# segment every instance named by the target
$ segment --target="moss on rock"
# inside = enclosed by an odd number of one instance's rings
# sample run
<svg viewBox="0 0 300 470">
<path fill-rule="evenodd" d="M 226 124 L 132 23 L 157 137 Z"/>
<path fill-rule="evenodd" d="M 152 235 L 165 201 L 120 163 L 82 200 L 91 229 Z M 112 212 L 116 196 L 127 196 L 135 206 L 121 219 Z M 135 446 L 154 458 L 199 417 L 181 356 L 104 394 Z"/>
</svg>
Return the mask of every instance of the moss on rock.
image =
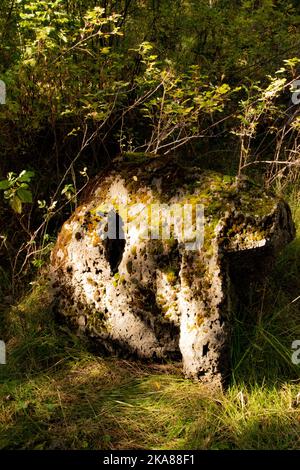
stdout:
<svg viewBox="0 0 300 470">
<path fill-rule="evenodd" d="M 243 252 L 247 264 L 251 263 L 251 253 L 261 249 L 261 257 L 272 254 L 294 237 L 294 229 L 288 205 L 246 180 L 242 184 L 232 177 L 186 165 L 173 159 L 158 158 L 144 154 L 127 155 L 115 165 L 114 169 L 95 184 L 85 201 L 63 226 L 52 254 L 52 270 L 59 311 L 82 331 L 95 338 L 110 351 L 125 351 L 146 358 L 159 358 L 172 357 L 181 352 L 185 373 L 195 378 L 222 378 L 226 375 L 228 342 L 230 335 L 231 276 L 230 253 L 241 253 L 240 270 L 243 263 Z M 190 250 L 171 223 L 167 239 L 151 239 L 150 234 L 160 235 L 163 228 L 160 214 L 153 217 L 153 207 L 164 204 L 174 207 L 176 217 L 176 206 L 182 207 L 188 204 L 192 207 L 192 223 L 196 220 L 195 207 L 204 206 L 204 243 Z M 125 239 L 111 239 L 103 237 L 111 213 L 116 213 L 119 219 L 119 230 L 124 229 Z M 152 218 L 146 229 L 142 222 L 149 218 L 151 212 Z"/>
</svg>

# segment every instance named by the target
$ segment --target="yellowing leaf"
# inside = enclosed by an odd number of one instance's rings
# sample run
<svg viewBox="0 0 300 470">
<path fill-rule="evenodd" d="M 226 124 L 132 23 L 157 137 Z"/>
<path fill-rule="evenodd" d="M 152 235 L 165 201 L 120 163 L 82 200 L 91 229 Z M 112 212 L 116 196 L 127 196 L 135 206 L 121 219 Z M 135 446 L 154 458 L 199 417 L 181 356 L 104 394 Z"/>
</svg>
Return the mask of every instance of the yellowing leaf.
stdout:
<svg viewBox="0 0 300 470">
<path fill-rule="evenodd" d="M 19 197 L 18 196 L 14 196 L 10 201 L 10 204 L 12 208 L 16 213 L 21 214 L 22 212 L 22 203 Z"/>
</svg>

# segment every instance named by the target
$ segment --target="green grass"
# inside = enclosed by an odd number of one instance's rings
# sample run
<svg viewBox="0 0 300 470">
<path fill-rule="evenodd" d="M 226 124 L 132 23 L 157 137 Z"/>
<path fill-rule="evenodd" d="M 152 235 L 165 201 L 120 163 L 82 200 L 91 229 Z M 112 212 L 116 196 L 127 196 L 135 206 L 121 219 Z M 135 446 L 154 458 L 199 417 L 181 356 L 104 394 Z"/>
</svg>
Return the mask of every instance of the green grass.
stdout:
<svg viewBox="0 0 300 470">
<path fill-rule="evenodd" d="M 2 308 L 1 335 L 7 342 L 8 364 L 0 367 L 0 449 L 281 449 L 300 449 L 300 367 L 291 363 L 291 342 L 300 338 L 300 302 L 291 302 L 300 295 L 300 214 L 297 196 L 291 204 L 298 224 L 298 237 L 278 258 L 274 271 L 263 286 L 252 286 L 249 304 L 236 313 L 232 351 L 232 377 L 230 387 L 225 391 L 214 391 L 207 387 L 182 378 L 180 364 L 157 365 L 96 356 L 88 352 L 87 345 L 63 326 L 56 323 L 52 314 L 47 286 L 41 281 L 31 286 L 28 293 L 13 307 Z"/>
</svg>

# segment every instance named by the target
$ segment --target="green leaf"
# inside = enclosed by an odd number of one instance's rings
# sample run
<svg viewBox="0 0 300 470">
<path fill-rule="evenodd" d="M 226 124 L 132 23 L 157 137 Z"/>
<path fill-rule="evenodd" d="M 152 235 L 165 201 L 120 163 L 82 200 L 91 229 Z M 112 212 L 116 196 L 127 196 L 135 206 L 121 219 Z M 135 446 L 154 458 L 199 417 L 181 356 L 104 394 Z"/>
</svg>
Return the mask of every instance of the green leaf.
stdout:
<svg viewBox="0 0 300 470">
<path fill-rule="evenodd" d="M 105 55 L 106 55 L 110 53 L 110 47 L 102 47 L 101 49 L 101 53 Z"/>
<path fill-rule="evenodd" d="M 22 212 L 22 202 L 18 196 L 15 196 L 9 200 L 11 201 L 9 202 L 12 208 L 16 213 L 21 214 Z"/>
<path fill-rule="evenodd" d="M 62 196 L 63 195 L 67 193 L 75 193 L 75 189 L 73 185 L 72 184 L 69 184 L 65 185 L 65 186 L 61 192 Z"/>
<path fill-rule="evenodd" d="M 224 175 L 223 180 L 225 184 L 229 183 L 229 185 L 232 181 L 232 177 L 228 175 Z"/>
<path fill-rule="evenodd" d="M 32 195 L 31 191 L 23 188 L 21 188 L 17 190 L 17 195 L 23 204 L 24 203 L 32 203 Z"/>
<path fill-rule="evenodd" d="M 23 170 L 18 177 L 18 181 L 23 182 L 30 182 L 30 180 L 34 177 L 35 173 L 32 171 Z"/>
<path fill-rule="evenodd" d="M 9 188 L 10 186 L 10 184 L 8 180 L 4 180 L 0 181 L 0 190 L 5 190 Z"/>
</svg>

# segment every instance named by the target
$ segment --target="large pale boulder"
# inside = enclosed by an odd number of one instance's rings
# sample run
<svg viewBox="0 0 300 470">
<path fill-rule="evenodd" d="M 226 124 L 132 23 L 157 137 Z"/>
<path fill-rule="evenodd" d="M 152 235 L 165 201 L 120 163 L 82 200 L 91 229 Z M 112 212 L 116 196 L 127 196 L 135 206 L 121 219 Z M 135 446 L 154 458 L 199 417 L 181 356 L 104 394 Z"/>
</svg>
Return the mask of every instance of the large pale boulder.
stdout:
<svg viewBox="0 0 300 470">
<path fill-rule="evenodd" d="M 279 249 L 292 240 L 295 232 L 289 207 L 285 202 L 263 192 L 260 188 L 246 180 L 241 184 L 231 177 L 189 166 L 170 160 L 131 155 L 114 166 L 113 170 L 102 175 L 95 181 L 86 198 L 62 228 L 51 257 L 51 273 L 58 312 L 80 331 L 97 342 L 98 346 L 112 353 L 125 354 L 149 359 L 182 358 L 185 375 L 195 378 L 223 380 L 228 372 L 231 323 L 235 300 L 239 293 L 239 283 L 247 284 L 252 277 L 262 276 Z M 181 207 L 204 207 L 204 226 L 198 223 L 195 210 L 192 221 L 196 228 L 184 239 L 171 223 L 169 238 L 165 212 L 162 220 L 153 216 L 149 223 L 149 207 L 158 207 L 157 204 L 164 204 L 163 208 L 172 207 L 179 211 L 174 220 L 179 221 Z M 109 232 L 111 220 L 117 221 L 115 237 Z M 158 230 L 161 224 L 166 228 L 164 240 Z M 148 233 L 145 227 L 145 218 L 148 223 Z"/>
</svg>

